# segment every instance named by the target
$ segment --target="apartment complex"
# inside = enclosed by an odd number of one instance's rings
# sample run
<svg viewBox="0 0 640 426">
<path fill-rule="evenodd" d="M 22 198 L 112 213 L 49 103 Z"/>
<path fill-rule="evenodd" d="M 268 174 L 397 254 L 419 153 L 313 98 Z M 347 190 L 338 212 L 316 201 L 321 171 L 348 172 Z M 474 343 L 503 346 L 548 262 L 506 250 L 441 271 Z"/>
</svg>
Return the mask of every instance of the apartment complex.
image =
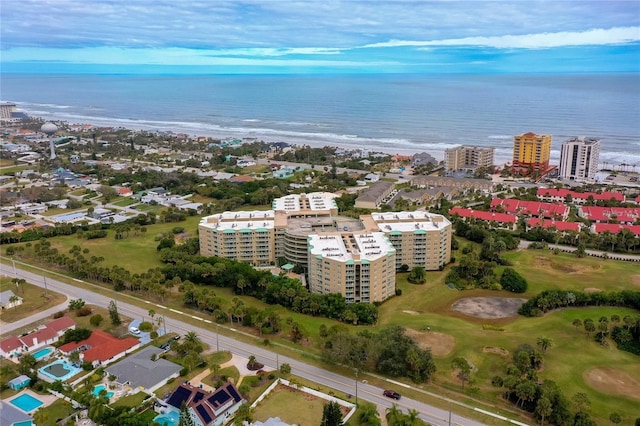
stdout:
<svg viewBox="0 0 640 426">
<path fill-rule="evenodd" d="M 469 170 L 474 170 L 482 167 L 491 168 L 494 164 L 494 147 L 463 146 L 453 148 L 445 150 L 444 158 L 446 171 Z"/>
<path fill-rule="evenodd" d="M 450 262 L 451 252 L 452 225 L 450 221 L 443 216 L 422 211 L 402 212 L 376 213 L 359 217 L 366 230 L 383 232 L 396 250 L 396 262 L 395 269 L 399 272 L 404 264 L 411 268 L 418 266 L 422 267 L 426 270 L 437 270 Z"/>
<path fill-rule="evenodd" d="M 538 135 L 531 132 L 514 137 L 513 153 L 512 168 L 512 172 L 524 174 L 537 173 L 544 173 L 548 171 L 551 146 L 552 139 L 551 135 Z"/>
<path fill-rule="evenodd" d="M 309 252 L 308 269 L 308 282 L 310 291 L 318 294 L 341 293 L 347 303 L 364 302 L 382 302 L 395 294 L 395 274 L 396 270 L 395 249 L 382 232 L 364 233 L 345 232 L 329 235 L 310 235 L 308 241 Z"/>
<path fill-rule="evenodd" d="M 12 119 L 12 115 L 17 111 L 17 106 L 15 103 L 5 102 L 4 103 L 0 103 L 0 120 L 8 120 Z"/>
<path fill-rule="evenodd" d="M 337 292 L 342 294 L 348 302 L 383 301 L 395 293 L 395 273 L 405 265 L 409 267 L 421 266 L 428 270 L 438 270 L 450 261 L 452 229 L 451 223 L 443 216 L 420 211 L 379 213 L 352 218 L 339 216 L 333 193 L 312 193 L 291 195 L 274 200 L 272 210 L 256 211 L 225 212 L 202 218 L 199 226 L 200 240 L 200 253 L 204 256 L 217 256 L 261 266 L 274 265 L 279 258 L 306 268 L 310 290 L 319 293 Z"/>
<path fill-rule="evenodd" d="M 566 140 L 562 145 L 561 150 L 560 167 L 559 176 L 563 179 L 585 182 L 593 181 L 598 170 L 598 166 L 601 140 L 596 138 L 592 138 L 580 136 Z"/>
</svg>

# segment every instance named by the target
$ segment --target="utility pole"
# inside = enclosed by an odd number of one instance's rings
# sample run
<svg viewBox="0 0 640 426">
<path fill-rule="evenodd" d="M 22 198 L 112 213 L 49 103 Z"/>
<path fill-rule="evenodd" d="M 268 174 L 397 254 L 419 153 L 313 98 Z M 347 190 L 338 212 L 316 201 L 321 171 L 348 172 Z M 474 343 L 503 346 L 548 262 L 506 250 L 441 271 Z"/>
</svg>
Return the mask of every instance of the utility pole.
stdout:
<svg viewBox="0 0 640 426">
<path fill-rule="evenodd" d="M 356 408 L 358 405 L 358 370 L 356 367 L 355 372 L 355 400 Z"/>
<path fill-rule="evenodd" d="M 276 367 L 278 378 L 280 377 L 279 364 L 279 355 L 280 354 L 276 353 Z"/>
<path fill-rule="evenodd" d="M 45 291 L 45 297 L 48 297 L 48 290 L 47 285 L 46 276 L 43 275 L 43 279 Z"/>
<path fill-rule="evenodd" d="M 17 273 L 15 262 L 15 260 L 16 259 L 12 258 L 13 269 L 14 277 L 17 278 L 18 278 Z"/>
<path fill-rule="evenodd" d="M 219 325 L 220 324 L 216 323 L 216 351 L 219 352 L 220 352 L 219 343 Z"/>
</svg>

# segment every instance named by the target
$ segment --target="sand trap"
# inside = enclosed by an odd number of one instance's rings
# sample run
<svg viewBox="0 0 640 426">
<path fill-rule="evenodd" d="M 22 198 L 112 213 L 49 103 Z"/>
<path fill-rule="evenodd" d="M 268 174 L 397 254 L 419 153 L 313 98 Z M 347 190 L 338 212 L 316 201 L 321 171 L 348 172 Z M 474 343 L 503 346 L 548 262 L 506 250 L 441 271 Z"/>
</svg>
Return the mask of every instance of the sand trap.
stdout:
<svg viewBox="0 0 640 426">
<path fill-rule="evenodd" d="M 587 293 L 591 293 L 600 292 L 603 290 L 596 288 L 586 288 L 583 290 Z"/>
<path fill-rule="evenodd" d="M 503 348 L 499 347 L 483 347 L 483 352 L 497 354 L 503 356 L 507 356 L 509 355 L 509 351 Z"/>
<path fill-rule="evenodd" d="M 636 287 L 640 287 L 640 275 L 633 275 L 632 274 L 631 279 L 632 284 L 636 286 Z"/>
<path fill-rule="evenodd" d="M 411 315 L 419 315 L 420 313 L 416 311 L 408 310 L 404 310 L 401 312 Z"/>
<path fill-rule="evenodd" d="M 445 356 L 452 352 L 455 345 L 455 340 L 453 336 L 435 331 L 422 332 L 411 329 L 405 329 L 405 333 L 410 337 L 422 348 L 430 348 L 434 356 Z"/>
<path fill-rule="evenodd" d="M 521 298 L 497 297 L 474 297 L 470 298 L 465 298 L 457 300 L 452 306 L 453 310 L 467 315 L 479 318 L 492 319 L 506 318 L 518 315 L 517 311 L 527 299 Z"/>
<path fill-rule="evenodd" d="M 602 392 L 611 394 L 622 395 L 640 401 L 640 382 L 623 371 L 614 368 L 606 367 L 601 367 L 590 370 L 584 374 L 584 379 L 590 387 Z"/>
</svg>

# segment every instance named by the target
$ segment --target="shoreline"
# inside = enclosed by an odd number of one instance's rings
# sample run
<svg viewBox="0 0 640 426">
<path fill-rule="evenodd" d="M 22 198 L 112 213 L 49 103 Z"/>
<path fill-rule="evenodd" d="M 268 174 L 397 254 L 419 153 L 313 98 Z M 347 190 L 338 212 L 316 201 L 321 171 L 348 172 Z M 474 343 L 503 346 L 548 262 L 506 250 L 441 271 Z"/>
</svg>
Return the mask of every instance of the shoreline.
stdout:
<svg viewBox="0 0 640 426">
<path fill-rule="evenodd" d="M 274 129 L 260 129 L 225 127 L 219 125 L 199 122 L 142 120 L 138 119 L 124 119 L 109 117 L 96 117 L 81 115 L 76 116 L 45 111 L 32 111 L 24 110 L 29 116 L 47 121 L 63 122 L 72 125 L 90 124 L 99 127 L 121 128 L 136 131 L 184 133 L 192 137 L 204 136 L 216 139 L 237 138 L 252 138 L 269 143 L 284 142 L 299 146 L 307 145 L 315 148 L 336 147 L 351 150 L 361 149 L 393 155 L 411 155 L 423 152 L 429 153 L 438 161 L 444 161 L 444 150 L 463 144 L 434 142 L 417 143 L 406 139 L 370 138 L 348 135 L 300 132 Z M 599 169 L 613 169 L 617 166 L 640 166 L 640 153 L 616 152 L 604 152 L 600 154 Z M 511 145 L 512 137 L 505 135 L 493 139 L 504 141 L 501 145 L 465 144 L 494 147 L 494 164 L 499 168 L 512 163 L 512 149 L 504 146 L 507 139 Z M 550 159 L 552 165 L 559 165 L 559 150 L 552 149 Z M 620 162 L 619 157 L 625 160 Z"/>
</svg>

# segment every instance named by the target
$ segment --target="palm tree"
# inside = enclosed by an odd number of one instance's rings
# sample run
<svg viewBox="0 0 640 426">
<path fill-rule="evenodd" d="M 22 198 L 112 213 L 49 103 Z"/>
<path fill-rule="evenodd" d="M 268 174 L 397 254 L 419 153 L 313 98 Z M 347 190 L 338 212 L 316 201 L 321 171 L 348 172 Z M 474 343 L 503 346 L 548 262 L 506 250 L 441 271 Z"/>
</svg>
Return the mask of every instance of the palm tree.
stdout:
<svg viewBox="0 0 640 426">
<path fill-rule="evenodd" d="M 389 408 L 387 408 L 385 417 L 387 421 L 388 426 L 399 426 L 402 421 L 404 416 L 402 412 L 395 403 Z"/>
<path fill-rule="evenodd" d="M 537 344 L 541 349 L 543 353 L 547 353 L 545 352 L 553 345 L 553 341 L 549 338 L 545 337 L 539 337 L 537 340 Z"/>
</svg>

